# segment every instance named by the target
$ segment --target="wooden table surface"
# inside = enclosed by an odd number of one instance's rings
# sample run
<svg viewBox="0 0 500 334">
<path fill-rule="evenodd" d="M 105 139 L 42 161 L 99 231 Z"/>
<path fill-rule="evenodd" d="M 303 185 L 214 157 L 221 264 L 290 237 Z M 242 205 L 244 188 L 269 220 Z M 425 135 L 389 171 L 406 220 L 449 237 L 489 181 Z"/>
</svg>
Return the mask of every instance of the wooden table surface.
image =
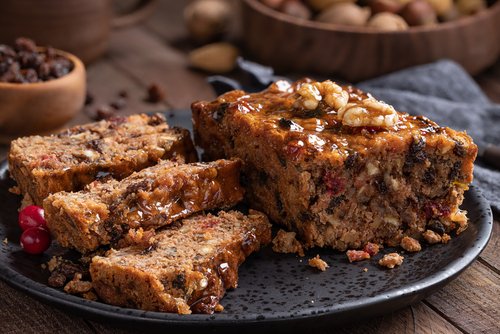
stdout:
<svg viewBox="0 0 500 334">
<path fill-rule="evenodd" d="M 151 111 L 163 111 L 169 108 L 187 108 L 193 100 L 214 98 L 214 94 L 201 73 L 190 70 L 187 66 L 186 51 L 190 46 L 187 40 L 181 16 L 183 1 L 162 1 L 160 6 L 149 20 L 142 25 L 112 32 L 109 54 L 88 67 L 88 86 L 95 98 L 93 108 L 116 100 L 118 90 L 125 89 L 130 94 L 128 106 L 119 113 L 126 114 Z M 500 223 L 495 221 L 492 239 L 479 258 L 453 282 L 423 301 L 394 313 L 334 329 L 330 332 L 346 333 L 500 333 Z M 0 333 L 132 333 L 125 329 L 87 320 L 42 303 L 10 287 L 0 280 Z M 500 62 L 476 78 L 481 87 L 492 100 L 500 103 Z M 154 81 L 166 88 L 168 103 L 150 104 L 144 102 L 146 87 Z M 84 111 L 70 123 L 79 124 L 89 121 L 88 113 Z M 8 148 L 0 146 L 0 158 L 4 158 Z"/>
</svg>

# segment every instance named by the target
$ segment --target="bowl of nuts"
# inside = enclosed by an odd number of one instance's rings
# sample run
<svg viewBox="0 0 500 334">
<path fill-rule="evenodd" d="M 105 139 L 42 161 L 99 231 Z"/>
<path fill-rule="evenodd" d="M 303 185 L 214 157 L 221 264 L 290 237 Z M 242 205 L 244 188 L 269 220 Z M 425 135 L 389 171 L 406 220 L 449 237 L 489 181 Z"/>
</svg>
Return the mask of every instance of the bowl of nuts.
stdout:
<svg viewBox="0 0 500 334">
<path fill-rule="evenodd" d="M 333 76 L 353 82 L 359 81 L 408 67 L 446 58 L 459 62 L 470 74 L 476 74 L 493 64 L 500 56 L 500 1 L 470 0 L 244 0 L 242 9 L 245 45 L 249 54 L 256 60 L 270 66 L 281 72 L 310 72 Z"/>
<path fill-rule="evenodd" d="M 16 137 L 34 134 L 43 134 L 60 128 L 82 109 L 85 98 L 85 68 L 81 61 L 71 54 L 49 47 L 39 47 L 32 40 L 25 38 L 18 38 L 13 46 L 0 45 L 0 142 L 6 142 Z"/>
</svg>

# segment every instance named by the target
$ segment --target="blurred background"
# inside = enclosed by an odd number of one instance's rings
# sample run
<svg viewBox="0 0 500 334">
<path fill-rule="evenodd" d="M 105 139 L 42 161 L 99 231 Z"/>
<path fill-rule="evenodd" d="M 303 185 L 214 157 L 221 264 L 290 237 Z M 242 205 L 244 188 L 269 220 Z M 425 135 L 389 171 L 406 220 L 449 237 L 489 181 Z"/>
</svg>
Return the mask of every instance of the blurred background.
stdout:
<svg viewBox="0 0 500 334">
<path fill-rule="evenodd" d="M 77 105 L 57 101 L 51 96 L 51 103 L 42 101 L 38 93 L 34 95 L 29 83 L 0 84 L 0 136 L 5 144 L 16 136 L 54 131 L 65 126 L 101 119 L 118 114 L 185 109 L 195 100 L 215 98 L 215 92 L 207 81 L 207 76 L 220 75 L 241 81 L 245 75 L 237 65 L 237 57 L 242 57 L 271 67 L 277 74 L 291 77 L 310 76 L 354 83 L 413 66 L 444 59 L 454 60 L 470 73 L 490 98 L 500 100 L 500 3 L 496 1 L 474 0 L 200 0 L 193 1 L 145 0 L 44 0 L 42 5 L 38 0 L 3 0 L 0 4 L 0 44 L 13 45 L 15 39 L 22 36 L 33 39 L 39 46 L 50 46 L 74 54 L 86 64 L 86 82 L 70 89 L 82 91 L 82 99 L 72 97 L 72 101 L 82 101 Z M 40 94 L 46 96 L 69 95 L 58 88 L 53 88 L 57 93 Z M 56 113 L 57 104 L 67 109 Z"/>
</svg>

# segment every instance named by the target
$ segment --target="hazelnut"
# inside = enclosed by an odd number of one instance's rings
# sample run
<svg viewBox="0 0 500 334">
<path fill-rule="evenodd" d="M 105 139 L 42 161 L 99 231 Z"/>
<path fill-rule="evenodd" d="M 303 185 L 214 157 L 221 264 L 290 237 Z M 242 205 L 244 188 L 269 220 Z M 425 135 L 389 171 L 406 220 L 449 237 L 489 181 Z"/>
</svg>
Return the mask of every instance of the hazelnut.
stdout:
<svg viewBox="0 0 500 334">
<path fill-rule="evenodd" d="M 437 23 L 437 19 L 436 12 L 428 2 L 424 0 L 414 0 L 403 7 L 400 14 L 410 26 L 431 25 Z"/>
<path fill-rule="evenodd" d="M 203 46 L 190 52 L 188 58 L 192 67 L 213 73 L 226 73 L 232 71 L 236 64 L 236 60 L 239 54 L 239 50 L 231 44 L 222 42 L 220 43 L 214 43 Z"/>
<path fill-rule="evenodd" d="M 312 14 L 309 8 L 302 3 L 297 0 L 286 0 L 279 9 L 282 12 L 291 16 L 307 20 L 311 18 Z"/>
<path fill-rule="evenodd" d="M 320 22 L 336 24 L 342 25 L 361 26 L 365 25 L 368 20 L 370 16 L 370 8 L 361 7 L 349 2 L 345 2 L 332 5 L 323 11 L 317 16 L 316 20 Z"/>
<path fill-rule="evenodd" d="M 276 9 L 280 8 L 283 4 L 286 1 L 284 0 L 261 0 L 262 3 L 271 8 Z"/>
<path fill-rule="evenodd" d="M 344 2 L 354 2 L 357 0 L 306 0 L 307 5 L 309 5 L 313 10 L 317 11 L 321 11 L 337 3 Z"/>
<path fill-rule="evenodd" d="M 487 6 L 486 2 L 483 0 L 458 0 L 457 3 L 457 7 L 460 13 L 467 15 L 471 15 L 485 9 Z"/>
<path fill-rule="evenodd" d="M 369 6 L 371 8 L 372 14 L 383 13 L 381 12 L 397 13 L 401 10 L 404 4 L 401 3 L 397 0 L 372 0 L 374 1 L 370 1 Z"/>
<path fill-rule="evenodd" d="M 452 5 L 448 11 L 444 13 L 443 13 L 439 16 L 442 21 L 444 22 L 453 21 L 461 17 L 462 15 L 455 4 L 452 4 Z"/>
<path fill-rule="evenodd" d="M 399 15 L 387 12 L 383 12 L 375 15 L 370 19 L 367 25 L 370 27 L 377 29 L 381 31 L 400 31 L 408 29 L 408 25 L 404 19 Z"/>
<path fill-rule="evenodd" d="M 200 43 L 206 43 L 217 39 L 226 32 L 228 26 L 232 15 L 231 5 L 227 2 L 223 0 L 197 0 L 187 6 L 184 11 L 184 19 L 191 37 L 196 41 Z"/>
<path fill-rule="evenodd" d="M 432 7 L 438 15 L 442 15 L 448 11 L 449 11 L 453 4 L 453 0 L 426 0 Z"/>
</svg>

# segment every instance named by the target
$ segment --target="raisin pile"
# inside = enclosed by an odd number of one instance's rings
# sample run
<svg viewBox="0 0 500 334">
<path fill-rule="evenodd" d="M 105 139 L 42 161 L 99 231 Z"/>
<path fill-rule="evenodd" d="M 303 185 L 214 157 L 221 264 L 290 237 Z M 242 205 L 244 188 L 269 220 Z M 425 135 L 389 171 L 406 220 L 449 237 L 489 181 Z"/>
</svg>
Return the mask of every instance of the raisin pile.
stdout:
<svg viewBox="0 0 500 334">
<path fill-rule="evenodd" d="M 0 82 L 17 83 L 32 83 L 53 80 L 61 77 L 69 73 L 73 68 L 73 64 L 69 59 L 57 54 L 53 48 L 47 47 L 41 52 L 33 40 L 26 38 L 17 38 L 13 47 L 6 45 L 0 44 Z"/>
</svg>

